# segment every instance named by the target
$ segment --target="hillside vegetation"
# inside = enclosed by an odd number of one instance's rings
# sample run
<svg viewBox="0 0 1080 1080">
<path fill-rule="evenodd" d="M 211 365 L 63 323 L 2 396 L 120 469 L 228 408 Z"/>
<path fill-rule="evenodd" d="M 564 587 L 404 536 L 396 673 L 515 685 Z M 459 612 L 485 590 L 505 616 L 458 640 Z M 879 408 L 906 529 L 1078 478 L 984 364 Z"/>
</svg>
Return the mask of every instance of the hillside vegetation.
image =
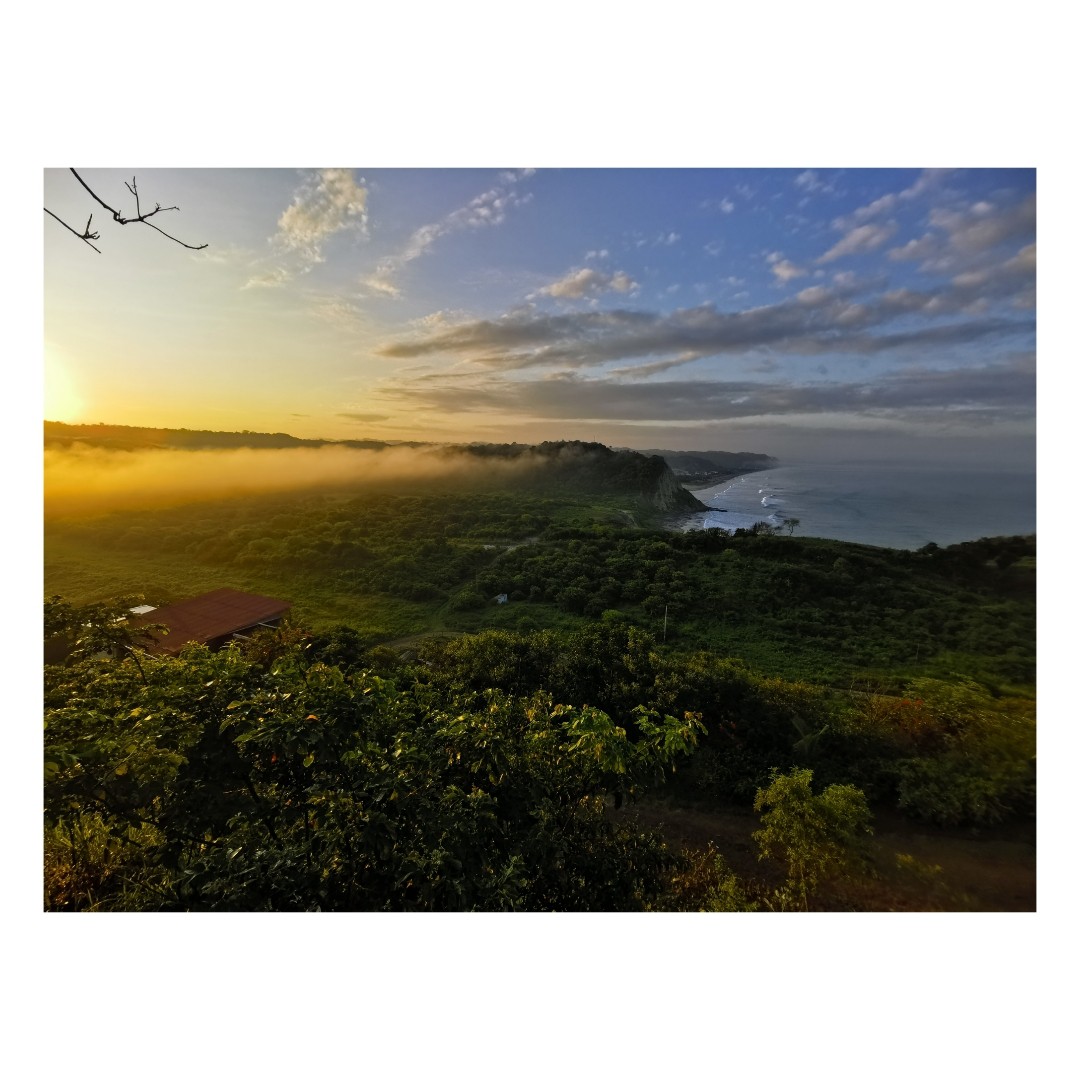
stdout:
<svg viewBox="0 0 1080 1080">
<path fill-rule="evenodd" d="M 891 813 L 924 829 L 991 830 L 1030 823 L 1034 812 L 1034 538 L 1000 538 L 906 552 L 754 531 L 667 532 L 657 498 L 671 478 L 663 461 L 582 444 L 550 444 L 530 454 L 549 463 L 503 483 L 416 483 L 400 491 L 327 489 L 48 522 L 46 545 L 46 638 L 75 643 L 67 663 L 46 668 L 46 907 L 52 910 L 752 910 L 964 908 L 974 902 L 944 884 L 941 868 L 877 843 L 874 816 Z M 192 644 L 176 658 L 147 656 L 122 613 L 137 598 L 160 605 L 226 584 L 292 601 L 292 622 L 216 653 Z M 661 804 L 704 814 L 758 815 L 757 855 L 679 843 L 645 823 Z M 471 456 L 523 456 L 529 448 L 469 448 Z"/>
</svg>

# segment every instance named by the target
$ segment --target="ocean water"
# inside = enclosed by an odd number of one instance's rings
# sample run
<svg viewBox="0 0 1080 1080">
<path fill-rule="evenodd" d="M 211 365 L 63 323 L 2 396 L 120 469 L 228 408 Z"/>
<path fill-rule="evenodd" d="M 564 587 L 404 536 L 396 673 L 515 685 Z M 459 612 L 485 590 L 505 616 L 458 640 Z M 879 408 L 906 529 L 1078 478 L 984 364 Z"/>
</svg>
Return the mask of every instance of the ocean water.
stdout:
<svg viewBox="0 0 1080 1080">
<path fill-rule="evenodd" d="M 749 528 L 758 520 L 783 527 L 786 520 L 799 518 L 794 534 L 914 550 L 932 541 L 943 546 L 986 536 L 1031 534 L 1036 530 L 1035 474 L 876 464 L 790 465 L 743 475 L 714 487 L 693 492 L 711 511 L 696 516 L 685 528 Z"/>
</svg>

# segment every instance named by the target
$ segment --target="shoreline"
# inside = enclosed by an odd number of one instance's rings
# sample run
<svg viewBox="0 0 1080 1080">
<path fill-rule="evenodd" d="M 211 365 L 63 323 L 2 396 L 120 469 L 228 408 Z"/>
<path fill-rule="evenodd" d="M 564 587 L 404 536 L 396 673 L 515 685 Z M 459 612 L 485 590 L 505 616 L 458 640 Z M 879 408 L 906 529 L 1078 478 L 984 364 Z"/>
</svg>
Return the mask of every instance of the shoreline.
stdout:
<svg viewBox="0 0 1080 1080">
<path fill-rule="evenodd" d="M 682 487 L 691 492 L 704 490 L 724 484 L 741 477 L 779 467 L 777 464 L 761 468 L 728 473 L 724 472 L 718 472 L 710 479 L 706 481 L 682 481 L 676 474 L 676 479 Z"/>
<path fill-rule="evenodd" d="M 1034 535 L 1034 477 L 1026 473 L 996 473 L 988 470 L 959 467 L 845 462 L 841 464 L 778 465 L 774 470 L 754 470 L 723 479 L 709 489 L 698 488 L 694 494 L 717 515 L 707 521 L 697 513 L 680 515 L 670 526 L 681 531 L 715 527 L 732 530 L 750 527 L 754 519 L 767 520 L 788 533 L 784 520 L 800 519 L 793 531 L 799 535 L 915 552 L 930 542 L 945 547 L 986 537 Z M 768 504 L 761 508 L 759 488 L 765 489 Z"/>
<path fill-rule="evenodd" d="M 671 515 L 664 527 L 673 531 L 686 532 L 694 528 L 705 528 L 697 523 L 701 515 L 709 513 L 727 513 L 729 509 L 708 505 L 703 503 L 701 509 L 680 511 Z M 720 478 L 707 484 L 681 485 L 687 490 L 696 493 L 729 484 L 743 477 L 751 476 L 768 470 L 762 469 L 727 474 L 720 474 Z M 743 526 L 731 525 L 732 530 Z M 717 527 L 724 528 L 727 526 L 719 525 Z M 738 515 L 740 511 L 732 511 Z"/>
</svg>

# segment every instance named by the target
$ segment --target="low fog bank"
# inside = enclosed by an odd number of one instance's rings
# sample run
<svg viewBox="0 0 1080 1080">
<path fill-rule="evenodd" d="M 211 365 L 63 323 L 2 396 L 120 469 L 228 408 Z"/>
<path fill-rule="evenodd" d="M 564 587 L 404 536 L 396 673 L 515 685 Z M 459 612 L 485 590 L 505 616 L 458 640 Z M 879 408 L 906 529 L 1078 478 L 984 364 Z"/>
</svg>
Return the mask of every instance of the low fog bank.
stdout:
<svg viewBox="0 0 1080 1080">
<path fill-rule="evenodd" d="M 356 491 L 399 488 L 443 482 L 464 485 L 502 485 L 551 463 L 551 459 L 527 453 L 514 458 L 487 456 L 480 459 L 458 450 L 435 446 L 422 448 L 392 447 L 376 450 L 336 447 L 283 449 L 171 450 L 116 450 L 77 446 L 45 449 L 44 482 L 45 518 L 80 516 L 129 509 L 142 509 L 279 492 L 340 488 Z"/>
</svg>

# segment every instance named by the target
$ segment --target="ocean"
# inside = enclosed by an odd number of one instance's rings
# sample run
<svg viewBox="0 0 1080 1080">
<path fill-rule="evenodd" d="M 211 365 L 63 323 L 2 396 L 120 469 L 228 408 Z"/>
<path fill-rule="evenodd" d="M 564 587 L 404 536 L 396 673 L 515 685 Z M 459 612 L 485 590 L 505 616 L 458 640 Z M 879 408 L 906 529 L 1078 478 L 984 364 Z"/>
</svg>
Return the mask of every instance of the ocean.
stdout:
<svg viewBox="0 0 1080 1080">
<path fill-rule="evenodd" d="M 876 464 L 789 465 L 742 475 L 717 486 L 693 491 L 698 499 L 713 509 L 688 521 L 685 528 L 749 528 L 758 520 L 784 528 L 785 521 L 798 517 L 795 535 L 827 538 L 892 548 L 917 549 L 931 542 L 943 546 L 987 536 L 1032 534 L 1036 529 L 1035 475 L 1030 473 Z"/>
</svg>

